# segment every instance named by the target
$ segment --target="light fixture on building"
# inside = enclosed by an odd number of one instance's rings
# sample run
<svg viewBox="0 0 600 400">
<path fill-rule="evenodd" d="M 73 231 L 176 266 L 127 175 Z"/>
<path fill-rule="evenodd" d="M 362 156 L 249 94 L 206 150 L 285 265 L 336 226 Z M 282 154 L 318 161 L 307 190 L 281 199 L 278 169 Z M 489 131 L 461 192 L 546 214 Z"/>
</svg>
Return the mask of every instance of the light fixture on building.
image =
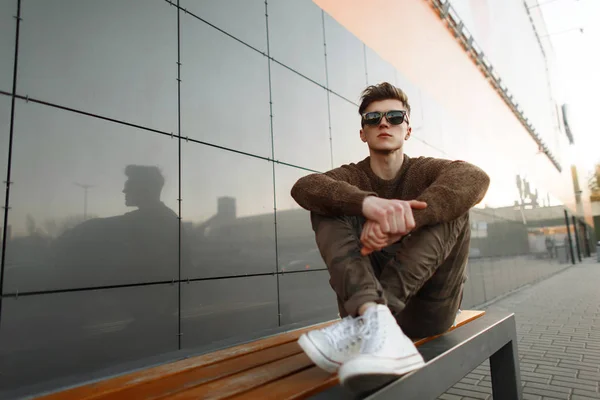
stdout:
<svg viewBox="0 0 600 400">
<path fill-rule="evenodd" d="M 563 104 L 561 107 L 562 111 L 563 123 L 565 128 L 565 132 L 570 144 L 574 144 L 574 139 L 572 131 L 569 123 L 570 117 L 569 107 L 568 104 Z"/>
<path fill-rule="evenodd" d="M 548 4 L 553 3 L 560 0 L 548 0 L 548 1 L 540 3 L 538 3 L 530 7 L 527 7 L 528 11 L 529 10 L 540 7 L 544 6 Z M 577 1 L 579 0 L 574 0 Z"/>
</svg>

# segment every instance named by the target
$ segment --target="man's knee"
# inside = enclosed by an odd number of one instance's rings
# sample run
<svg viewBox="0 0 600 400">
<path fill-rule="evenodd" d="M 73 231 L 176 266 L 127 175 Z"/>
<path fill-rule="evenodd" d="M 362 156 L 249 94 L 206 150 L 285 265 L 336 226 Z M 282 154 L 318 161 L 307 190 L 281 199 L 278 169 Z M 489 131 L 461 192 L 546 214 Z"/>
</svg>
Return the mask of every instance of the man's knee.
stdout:
<svg viewBox="0 0 600 400">
<path fill-rule="evenodd" d="M 455 321 L 458 310 L 460 306 L 461 294 L 454 296 L 443 301 L 430 301 L 422 299 L 416 296 L 409 301 L 404 309 L 396 315 L 396 319 L 403 330 L 410 338 L 422 338 L 442 334 L 452 327 Z"/>
<path fill-rule="evenodd" d="M 364 219 L 360 217 L 349 216 L 329 217 L 311 212 L 311 220 L 315 234 L 318 247 L 330 273 L 330 285 L 337 294 L 341 315 L 356 315 L 359 307 L 367 302 L 385 303 L 382 290 L 378 281 L 370 259 L 361 255 L 360 235 Z"/>
<path fill-rule="evenodd" d="M 470 235 L 469 216 L 468 213 L 454 220 L 424 227 L 414 232 L 396 245 L 396 260 L 403 263 L 421 263 L 441 265 L 444 261 L 457 246 L 462 244 Z"/>
<path fill-rule="evenodd" d="M 425 227 L 414 233 L 417 234 L 421 231 L 424 236 L 429 236 L 433 235 L 441 240 L 448 242 L 455 242 L 458 237 L 464 232 L 470 229 L 469 220 L 469 213 L 467 213 L 453 220 Z"/>
<path fill-rule="evenodd" d="M 329 233 L 343 232 L 347 234 L 352 233 L 360 235 L 364 222 L 364 218 L 356 216 L 328 216 L 312 212 L 310 214 L 313 231 L 317 234 L 321 231 L 326 231 Z"/>
<path fill-rule="evenodd" d="M 395 249 L 394 260 L 386 264 L 380 276 L 380 280 L 386 294 L 390 307 L 402 311 L 409 301 L 415 302 L 419 295 L 430 297 L 432 301 L 438 302 L 457 295 L 458 291 L 464 280 L 464 270 L 468 254 L 469 232 L 468 215 L 451 222 L 425 227 L 399 243 Z M 435 323 L 424 331 L 435 331 L 438 327 L 445 328 L 445 323 L 438 316 L 425 319 L 431 322 L 424 325 Z"/>
<path fill-rule="evenodd" d="M 325 263 L 330 269 L 335 265 L 345 262 L 360 258 L 360 237 L 355 226 L 358 222 L 355 217 L 342 216 L 338 217 L 332 217 L 311 213 L 311 220 L 315 234 L 316 244 Z"/>
</svg>

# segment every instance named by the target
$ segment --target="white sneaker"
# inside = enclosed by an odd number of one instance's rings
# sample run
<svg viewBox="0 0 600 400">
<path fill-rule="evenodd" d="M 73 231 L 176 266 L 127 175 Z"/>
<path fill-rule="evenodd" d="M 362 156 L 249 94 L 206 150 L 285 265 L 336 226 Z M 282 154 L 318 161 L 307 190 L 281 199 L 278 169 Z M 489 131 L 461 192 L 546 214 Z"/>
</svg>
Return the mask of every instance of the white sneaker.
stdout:
<svg viewBox="0 0 600 400">
<path fill-rule="evenodd" d="M 460 309 L 458 309 L 457 312 L 454 322 L 452 326 L 453 327 L 455 327 L 457 325 L 460 315 L 462 312 L 462 310 Z"/>
<path fill-rule="evenodd" d="M 319 330 L 315 330 L 304 334 L 299 338 L 298 342 L 300 346 L 312 361 L 321 368 L 331 373 L 335 373 L 343 363 L 360 354 L 360 349 L 361 337 L 359 334 L 360 328 L 365 325 L 362 317 L 355 318 L 349 317 L 345 317 L 341 321 Z"/>
<path fill-rule="evenodd" d="M 388 307 L 381 305 L 369 308 L 362 317 L 364 321 L 364 329 L 361 329 L 362 341 L 359 354 L 343 364 L 339 371 L 339 377 L 341 384 L 356 392 L 363 393 L 376 389 L 405 374 L 425 365 L 424 359 L 418 351 L 412 340 L 403 333 Z"/>
</svg>

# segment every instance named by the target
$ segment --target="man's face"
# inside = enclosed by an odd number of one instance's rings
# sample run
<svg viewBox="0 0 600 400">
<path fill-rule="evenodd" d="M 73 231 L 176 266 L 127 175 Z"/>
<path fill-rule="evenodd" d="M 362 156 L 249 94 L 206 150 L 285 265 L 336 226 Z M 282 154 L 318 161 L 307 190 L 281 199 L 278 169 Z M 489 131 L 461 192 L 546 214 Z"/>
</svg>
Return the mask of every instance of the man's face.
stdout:
<svg viewBox="0 0 600 400">
<path fill-rule="evenodd" d="M 409 116 L 405 117 L 403 122 L 398 125 L 394 125 L 389 122 L 384 115 L 377 125 L 364 125 L 359 133 L 362 141 L 368 144 L 369 148 L 376 151 L 387 152 L 398 150 L 402 148 L 405 140 L 410 136 L 411 130 L 409 126 Z M 378 101 L 372 103 L 366 108 L 365 113 L 378 111 L 383 113 L 393 110 L 406 110 L 401 101 L 393 99 Z"/>
<path fill-rule="evenodd" d="M 129 178 L 125 183 L 124 187 L 123 192 L 125 195 L 125 205 L 129 207 L 136 206 L 137 204 L 136 192 L 133 188 L 133 184 Z"/>
</svg>

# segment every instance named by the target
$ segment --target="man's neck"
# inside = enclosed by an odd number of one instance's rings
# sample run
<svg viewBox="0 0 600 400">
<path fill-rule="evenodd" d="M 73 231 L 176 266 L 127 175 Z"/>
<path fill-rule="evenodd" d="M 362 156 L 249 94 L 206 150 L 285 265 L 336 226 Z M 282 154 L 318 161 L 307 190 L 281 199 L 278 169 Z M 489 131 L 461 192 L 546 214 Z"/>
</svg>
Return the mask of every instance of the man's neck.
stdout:
<svg viewBox="0 0 600 400">
<path fill-rule="evenodd" d="M 158 207 L 162 204 L 160 200 L 156 201 L 153 201 L 141 202 L 135 205 L 140 210 L 154 209 Z"/>
<path fill-rule="evenodd" d="M 372 171 L 380 178 L 384 180 L 390 180 L 396 177 L 402 166 L 404 157 L 403 149 L 401 148 L 392 152 L 380 152 L 370 149 L 370 166 Z"/>
</svg>

